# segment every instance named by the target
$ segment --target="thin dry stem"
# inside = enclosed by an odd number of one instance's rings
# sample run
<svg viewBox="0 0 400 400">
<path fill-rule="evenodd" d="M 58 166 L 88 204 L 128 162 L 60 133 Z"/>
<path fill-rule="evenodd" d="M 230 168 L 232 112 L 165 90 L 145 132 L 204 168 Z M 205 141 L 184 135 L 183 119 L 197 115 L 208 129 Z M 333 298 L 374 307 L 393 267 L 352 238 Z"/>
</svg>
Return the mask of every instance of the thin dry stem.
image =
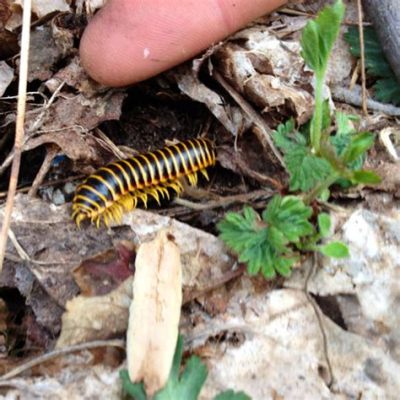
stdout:
<svg viewBox="0 0 400 400">
<path fill-rule="evenodd" d="M 265 149 L 268 145 L 277 159 L 280 163 L 283 168 L 286 169 L 282 156 L 275 146 L 272 139 L 272 131 L 263 119 L 243 97 L 229 84 L 221 74 L 214 70 L 213 75 L 214 77 L 223 87 L 231 96 L 242 109 L 248 117 L 259 129 L 254 131 L 256 134 L 260 142 Z"/>
<path fill-rule="evenodd" d="M 29 52 L 30 32 L 31 10 L 31 0 L 24 0 L 21 47 L 20 70 L 18 92 L 17 114 L 14 153 L 14 157 L 12 165 L 7 198 L 4 214 L 2 229 L 0 235 L 0 273 L 2 270 L 7 241 L 9 226 L 10 226 L 12 210 L 14 202 L 21 160 L 22 145 L 24 140 L 24 126 L 26 103 Z"/>
<path fill-rule="evenodd" d="M 73 352 L 96 348 L 101 347 L 118 347 L 124 349 L 125 345 L 124 341 L 120 339 L 116 339 L 112 340 L 99 340 L 66 347 L 54 350 L 50 352 L 37 357 L 30 360 L 15 368 L 9 372 L 0 377 L 0 384 L 4 384 L 7 380 L 19 375 L 24 372 L 36 366 L 65 354 L 68 354 Z"/>
<path fill-rule="evenodd" d="M 365 66 L 365 53 L 364 42 L 363 19 L 363 14 L 362 9 L 361 0 L 357 0 L 358 18 L 359 35 L 360 43 L 361 76 L 362 96 L 362 109 L 365 116 L 368 116 L 367 99 L 366 81 Z"/>
<path fill-rule="evenodd" d="M 272 196 L 272 191 L 264 190 L 258 190 L 253 192 L 236 195 L 222 197 L 217 200 L 212 200 L 205 203 L 196 203 L 185 199 L 179 198 L 174 199 L 174 203 L 197 211 L 209 210 L 210 209 L 222 207 L 226 207 L 234 203 L 247 203 L 255 199 L 263 198 L 267 198 Z"/>
</svg>

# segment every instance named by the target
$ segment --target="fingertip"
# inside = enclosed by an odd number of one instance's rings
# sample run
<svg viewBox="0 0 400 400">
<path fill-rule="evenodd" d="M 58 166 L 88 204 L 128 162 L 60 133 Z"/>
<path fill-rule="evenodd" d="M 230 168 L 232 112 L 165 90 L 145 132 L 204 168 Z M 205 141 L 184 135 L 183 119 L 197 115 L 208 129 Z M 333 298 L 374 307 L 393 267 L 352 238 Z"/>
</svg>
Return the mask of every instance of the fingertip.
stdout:
<svg viewBox="0 0 400 400">
<path fill-rule="evenodd" d="M 148 78 L 166 70 L 194 56 L 211 45 L 258 17 L 285 3 L 287 0 L 254 0 L 250 3 L 246 0 L 182 0 L 109 0 L 100 12 L 96 14 L 86 29 L 81 39 L 80 52 L 82 65 L 92 78 L 104 85 L 118 87 L 128 85 Z"/>
</svg>

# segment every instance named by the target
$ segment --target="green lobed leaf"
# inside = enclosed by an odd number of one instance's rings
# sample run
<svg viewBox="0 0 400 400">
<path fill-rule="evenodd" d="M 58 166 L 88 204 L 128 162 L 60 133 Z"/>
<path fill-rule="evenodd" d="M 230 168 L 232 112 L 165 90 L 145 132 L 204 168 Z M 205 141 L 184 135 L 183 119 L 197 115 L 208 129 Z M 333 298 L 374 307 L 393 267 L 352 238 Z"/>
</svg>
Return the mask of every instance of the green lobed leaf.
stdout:
<svg viewBox="0 0 400 400">
<path fill-rule="evenodd" d="M 374 137 L 371 133 L 367 132 L 358 133 L 354 127 L 352 121 L 358 120 L 358 117 L 337 112 L 336 119 L 337 130 L 335 135 L 330 137 L 331 143 L 334 147 L 338 156 L 342 159 L 347 168 L 354 171 L 360 169 L 364 163 L 366 155 L 366 151 L 374 144 Z M 350 187 L 353 183 L 348 179 L 340 178 L 335 182 L 344 188 Z"/>
<path fill-rule="evenodd" d="M 128 395 L 133 399 L 136 400 L 147 400 L 147 397 L 144 390 L 143 383 L 132 383 L 130 380 L 128 372 L 125 368 L 119 372 L 120 379 L 122 380 L 122 384 L 123 392 Z"/>
<path fill-rule="evenodd" d="M 227 390 L 223 392 L 214 397 L 214 400 L 251 400 L 251 397 L 250 397 L 242 391 L 238 392 L 234 392 L 233 390 Z"/>
<path fill-rule="evenodd" d="M 153 398 L 155 400 L 174 400 L 179 399 L 192 400 L 196 400 L 207 377 L 207 369 L 206 367 L 197 356 L 192 356 L 187 362 L 184 370 L 179 379 L 179 372 L 183 349 L 183 340 L 181 336 L 179 336 L 172 366 L 169 378 L 165 387 L 155 394 Z"/>
<path fill-rule="evenodd" d="M 346 114 L 342 112 L 338 111 L 335 115 L 335 120 L 337 129 L 336 130 L 336 135 L 338 136 L 342 136 L 349 137 L 357 132 L 354 126 L 354 122 L 358 122 L 360 121 L 360 117 L 356 115 L 350 114 Z"/>
<path fill-rule="evenodd" d="M 375 93 L 375 97 L 380 101 L 386 103 L 391 103 L 395 105 L 400 105 L 400 84 L 396 79 L 394 75 L 391 77 L 383 79 L 379 79 L 374 85 Z"/>
<path fill-rule="evenodd" d="M 284 276 L 289 276 L 292 266 L 298 259 L 289 245 L 293 243 L 298 243 L 302 237 L 314 233 L 314 228 L 308 220 L 312 213 L 311 207 L 306 206 L 301 199 L 294 196 L 275 196 L 271 200 L 262 214 L 262 221 L 254 210 L 248 207 L 244 209 L 242 214 L 234 213 L 227 213 L 225 218 L 217 225 L 220 232 L 220 237 L 230 247 L 237 252 L 239 261 L 247 264 L 248 274 L 254 275 L 260 272 L 267 278 L 273 278 L 278 273 Z"/>
<path fill-rule="evenodd" d="M 397 80 L 383 52 L 377 36 L 373 28 L 371 27 L 364 27 L 364 49 L 366 69 L 369 75 L 379 78 L 374 86 L 375 92 L 375 97 L 380 101 L 387 103 L 391 103 L 396 105 L 400 105 L 400 84 Z M 358 27 L 349 27 L 349 28 L 345 35 L 345 40 L 349 43 L 351 52 L 355 57 L 360 57 L 360 45 Z"/>
<path fill-rule="evenodd" d="M 310 235 L 313 231 L 313 226 L 308 220 L 312 214 L 312 208 L 305 205 L 301 199 L 295 196 L 287 196 L 283 197 L 279 196 L 274 196 L 262 214 L 262 218 L 267 224 L 272 226 L 282 233 L 282 234 L 289 242 L 296 242 L 303 236 Z"/>
<path fill-rule="evenodd" d="M 330 190 L 328 189 L 324 189 L 320 194 L 318 198 L 319 198 L 320 201 L 325 201 L 325 202 L 329 200 L 330 194 Z"/>
<path fill-rule="evenodd" d="M 275 131 L 273 135 L 273 139 L 275 143 L 281 150 L 284 154 L 284 158 L 285 164 L 290 174 L 290 191 L 300 190 L 304 192 L 314 188 L 320 182 L 324 181 L 332 172 L 332 168 L 328 161 L 323 158 L 317 156 L 312 153 L 305 137 L 297 132 L 288 137 L 283 131 Z"/>
<path fill-rule="evenodd" d="M 336 242 L 331 242 L 327 244 L 323 245 L 318 248 L 321 253 L 327 256 L 334 258 L 346 258 L 350 256 L 349 250 L 347 246 L 343 243 L 338 241 Z"/>
<path fill-rule="evenodd" d="M 357 160 L 359 157 L 364 155 L 373 145 L 375 140 L 374 135 L 368 132 L 361 132 L 356 135 L 352 136 L 350 143 L 346 147 L 343 153 L 342 157 L 343 161 L 347 164 L 351 163 Z"/>
<path fill-rule="evenodd" d="M 371 171 L 365 170 L 359 170 L 353 172 L 353 178 L 355 182 L 363 184 L 377 184 L 381 182 L 381 178 L 378 175 Z"/>
<path fill-rule="evenodd" d="M 309 67 L 314 70 L 317 75 L 321 75 L 325 72 L 331 50 L 339 32 L 340 25 L 344 15 L 345 8 L 341 0 L 339 0 L 332 6 L 328 6 L 323 9 L 315 20 L 308 23 L 304 29 L 301 38 L 302 56 Z"/>
<path fill-rule="evenodd" d="M 330 215 L 326 213 L 320 213 L 317 218 L 318 222 L 318 228 L 321 236 L 323 237 L 327 237 L 330 235 L 331 221 Z"/>
<path fill-rule="evenodd" d="M 295 123 L 294 118 L 289 118 L 288 120 L 283 123 L 279 124 L 276 128 L 277 133 L 278 132 L 285 137 L 291 133 L 293 133 L 295 129 Z"/>
<path fill-rule="evenodd" d="M 364 50 L 366 67 L 367 71 L 371 76 L 387 78 L 393 76 L 392 69 L 387 61 L 381 46 L 377 35 L 372 26 L 368 27 L 364 27 Z M 344 36 L 350 47 L 350 51 L 352 55 L 359 58 L 360 56 L 360 40 L 358 27 L 354 26 L 350 26 Z"/>
</svg>

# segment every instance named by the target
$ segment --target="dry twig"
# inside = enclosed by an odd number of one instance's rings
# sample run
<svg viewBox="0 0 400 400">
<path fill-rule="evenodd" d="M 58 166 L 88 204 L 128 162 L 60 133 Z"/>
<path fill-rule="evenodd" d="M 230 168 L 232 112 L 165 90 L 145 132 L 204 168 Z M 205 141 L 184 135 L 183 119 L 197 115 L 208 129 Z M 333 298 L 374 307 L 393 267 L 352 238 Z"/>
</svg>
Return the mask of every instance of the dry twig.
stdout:
<svg viewBox="0 0 400 400">
<path fill-rule="evenodd" d="M 273 193 L 272 191 L 262 190 L 258 190 L 253 192 L 241 194 L 222 197 L 216 200 L 212 200 L 205 203 L 196 203 L 182 198 L 178 198 L 174 199 L 174 203 L 189 208 L 193 210 L 199 211 L 222 207 L 226 207 L 234 203 L 248 203 L 254 199 L 267 198 L 271 197 Z"/>
<path fill-rule="evenodd" d="M 30 32 L 31 10 L 31 0 L 24 0 L 21 46 L 20 71 L 19 78 L 17 112 L 16 129 L 15 139 L 14 154 L 7 198 L 4 214 L 2 229 L 0 235 L 0 273 L 2 269 L 6 248 L 9 225 L 10 226 L 12 210 L 16 191 L 21 159 L 22 148 L 24 137 L 24 126 L 26 103 L 27 87 L 28 67 Z"/>
<path fill-rule="evenodd" d="M 365 55 L 364 42 L 363 19 L 363 14 L 362 9 L 361 0 L 357 0 L 358 18 L 359 37 L 360 41 L 360 45 L 361 75 L 362 99 L 362 109 L 365 116 L 368 116 L 367 101 L 366 79 L 365 68 Z"/>
<path fill-rule="evenodd" d="M 265 149 L 268 145 L 277 159 L 280 163 L 282 167 L 286 170 L 286 166 L 280 153 L 276 148 L 272 140 L 272 134 L 271 130 L 263 119 L 242 96 L 216 71 L 214 71 L 213 75 L 216 79 L 230 95 L 242 109 L 248 117 L 259 129 L 254 131 L 256 134 L 260 142 Z"/>
<path fill-rule="evenodd" d="M 125 345 L 124 340 L 118 339 L 114 339 L 112 340 L 99 340 L 66 347 L 54 350 L 50 352 L 34 358 L 26 362 L 0 377 L 0 384 L 3 385 L 5 384 L 7 380 L 19 375 L 24 372 L 34 367 L 50 360 L 58 357 L 62 355 L 79 351 L 101 347 L 118 347 L 125 350 Z"/>
</svg>

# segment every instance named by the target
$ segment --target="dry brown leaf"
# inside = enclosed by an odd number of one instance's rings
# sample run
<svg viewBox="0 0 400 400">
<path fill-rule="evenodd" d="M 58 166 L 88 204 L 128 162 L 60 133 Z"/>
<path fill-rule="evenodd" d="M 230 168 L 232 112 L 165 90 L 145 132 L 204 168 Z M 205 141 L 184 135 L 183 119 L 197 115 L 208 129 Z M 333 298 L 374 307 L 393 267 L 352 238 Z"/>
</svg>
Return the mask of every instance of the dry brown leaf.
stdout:
<svg viewBox="0 0 400 400">
<path fill-rule="evenodd" d="M 62 330 L 55 347 L 59 348 L 78 343 L 90 341 L 95 337 L 99 339 L 107 339 L 117 334 L 126 330 L 128 317 L 128 308 L 131 301 L 131 297 L 133 277 L 124 281 L 118 288 L 104 296 L 87 297 L 83 296 L 78 296 L 66 303 L 66 311 L 62 318 Z"/>
<path fill-rule="evenodd" d="M 227 104 L 219 94 L 209 88 L 201 82 L 197 76 L 197 72 L 194 67 L 192 69 L 181 67 L 174 75 L 180 90 L 194 100 L 205 104 L 215 117 L 223 124 L 225 128 L 235 136 L 239 134 L 250 125 L 248 120 L 238 106 Z M 195 60 L 194 65 L 197 64 Z"/>
<path fill-rule="evenodd" d="M 12 81 L 14 77 L 14 70 L 4 61 L 0 61 L 0 96 L 4 96 L 3 95 L 9 85 Z"/>
<path fill-rule="evenodd" d="M 52 13 L 56 11 L 62 11 L 66 12 L 70 11 L 70 6 L 68 5 L 68 1 L 64 0 L 54 0 L 50 1 L 46 0 L 32 0 L 32 11 L 36 16 L 40 18 Z M 23 7 L 23 0 L 14 0 L 13 3 L 22 7 Z"/>
<path fill-rule="evenodd" d="M 153 241 L 141 245 L 137 254 L 135 266 L 136 270 L 133 287 L 134 298 L 129 311 L 129 325 L 127 335 L 127 359 L 129 376 L 133 382 L 144 381 L 146 391 L 150 396 L 163 387 L 167 381 L 172 362 L 178 334 L 178 330 L 182 300 L 182 268 L 179 249 L 165 229 L 161 230 Z"/>
<path fill-rule="evenodd" d="M 85 234 L 76 228 L 69 215 L 69 205 L 57 207 L 42 200 L 24 195 L 16 195 L 11 228 L 16 240 L 29 259 L 23 259 L 24 255 L 17 250 L 12 241 L 8 239 L 7 254 L 0 280 L 0 288 L 6 287 L 10 289 L 18 290 L 25 299 L 27 305 L 30 306 L 39 324 L 50 332 L 53 337 L 59 334 L 61 322 L 61 318 L 66 302 L 78 294 L 78 288 L 72 277 L 72 272 L 82 261 L 102 252 L 113 246 L 112 237 L 106 230 L 97 230 L 91 227 L 85 230 Z M 132 238 L 131 230 L 120 228 L 118 232 L 119 240 Z M 4 205 L 0 209 L 0 226 L 3 219 Z"/>
<path fill-rule="evenodd" d="M 97 9 L 102 8 L 107 1 L 108 0 L 76 0 L 76 9 L 78 14 L 85 12 L 89 15 L 92 15 Z"/>
<path fill-rule="evenodd" d="M 56 62 L 59 61 L 62 55 L 62 51 L 57 46 L 53 36 L 51 28 L 48 26 L 41 26 L 41 27 L 33 30 L 31 34 L 30 47 L 30 55 L 29 64 L 28 81 L 31 82 L 37 79 L 43 81 L 49 79 L 53 74 L 53 67 Z"/>
<path fill-rule="evenodd" d="M 122 241 L 115 244 L 113 248 L 104 251 L 92 257 L 85 259 L 73 273 L 75 280 L 79 287 L 82 295 L 87 296 L 95 296 L 104 295 L 115 289 L 124 281 L 133 274 L 133 264 L 135 252 L 134 245 L 128 241 Z"/>
</svg>

